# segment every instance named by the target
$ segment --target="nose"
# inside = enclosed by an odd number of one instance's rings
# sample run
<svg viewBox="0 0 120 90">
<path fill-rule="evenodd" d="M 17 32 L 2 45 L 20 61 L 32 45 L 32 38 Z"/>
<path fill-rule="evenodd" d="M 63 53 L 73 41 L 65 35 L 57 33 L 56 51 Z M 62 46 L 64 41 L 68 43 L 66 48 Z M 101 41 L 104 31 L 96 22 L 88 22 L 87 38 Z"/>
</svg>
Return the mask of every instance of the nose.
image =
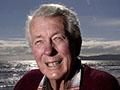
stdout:
<svg viewBox="0 0 120 90">
<path fill-rule="evenodd" d="M 53 56 L 57 54 L 57 51 L 53 45 L 54 44 L 48 43 L 50 44 L 46 44 L 46 47 L 44 51 L 44 54 L 49 56 Z"/>
</svg>

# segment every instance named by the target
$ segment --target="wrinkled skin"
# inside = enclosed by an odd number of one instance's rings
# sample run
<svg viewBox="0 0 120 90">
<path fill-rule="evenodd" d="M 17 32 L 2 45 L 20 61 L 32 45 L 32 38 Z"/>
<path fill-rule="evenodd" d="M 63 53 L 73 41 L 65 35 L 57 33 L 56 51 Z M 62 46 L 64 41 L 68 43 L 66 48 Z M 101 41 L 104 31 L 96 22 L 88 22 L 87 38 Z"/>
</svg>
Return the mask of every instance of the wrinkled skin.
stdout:
<svg viewBox="0 0 120 90">
<path fill-rule="evenodd" d="M 42 73 L 46 76 L 47 76 L 50 81 L 59 81 L 67 76 L 70 70 L 71 62 L 71 55 L 70 51 L 69 42 L 67 36 L 66 37 L 63 23 L 63 18 L 59 17 L 45 17 L 39 16 L 41 17 L 34 17 L 31 24 L 30 31 L 32 43 L 32 51 L 39 68 Z"/>
</svg>

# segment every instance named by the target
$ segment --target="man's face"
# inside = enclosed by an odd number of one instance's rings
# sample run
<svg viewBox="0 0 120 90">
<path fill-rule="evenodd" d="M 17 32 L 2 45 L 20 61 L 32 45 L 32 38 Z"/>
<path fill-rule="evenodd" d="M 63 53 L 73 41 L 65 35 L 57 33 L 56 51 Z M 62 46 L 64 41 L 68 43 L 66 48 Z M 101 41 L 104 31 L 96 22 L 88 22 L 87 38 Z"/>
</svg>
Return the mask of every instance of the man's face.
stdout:
<svg viewBox="0 0 120 90">
<path fill-rule="evenodd" d="M 31 29 L 30 34 L 31 32 L 32 46 L 32 51 L 37 63 L 39 68 L 42 73 L 50 79 L 53 80 L 58 80 L 62 78 L 63 78 L 63 76 L 68 74 L 70 70 L 71 60 L 71 56 L 69 44 L 67 37 L 65 35 L 64 27 L 63 23 L 63 19 L 60 17 L 35 17 L 32 21 L 30 29 Z"/>
</svg>

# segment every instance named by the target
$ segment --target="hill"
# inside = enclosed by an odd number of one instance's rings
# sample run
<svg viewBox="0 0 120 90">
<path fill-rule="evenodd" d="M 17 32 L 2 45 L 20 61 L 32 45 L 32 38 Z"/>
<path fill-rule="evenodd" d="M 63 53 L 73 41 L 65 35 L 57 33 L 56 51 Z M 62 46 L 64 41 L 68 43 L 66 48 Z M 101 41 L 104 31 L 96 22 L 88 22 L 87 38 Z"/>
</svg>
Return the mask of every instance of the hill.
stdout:
<svg viewBox="0 0 120 90">
<path fill-rule="evenodd" d="M 81 59 L 84 60 L 120 60 L 120 54 L 106 54 L 108 55 L 103 55 L 91 56 L 81 56 Z"/>
</svg>

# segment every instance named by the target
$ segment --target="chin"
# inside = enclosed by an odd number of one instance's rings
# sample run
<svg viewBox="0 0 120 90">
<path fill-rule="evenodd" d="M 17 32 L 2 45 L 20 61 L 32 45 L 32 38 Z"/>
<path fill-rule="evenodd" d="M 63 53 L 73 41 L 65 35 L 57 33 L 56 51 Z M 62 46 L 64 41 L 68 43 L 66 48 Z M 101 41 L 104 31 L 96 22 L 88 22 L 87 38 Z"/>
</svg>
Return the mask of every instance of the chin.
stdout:
<svg viewBox="0 0 120 90">
<path fill-rule="evenodd" d="M 59 79 L 63 78 L 64 75 L 60 74 L 52 73 L 54 74 L 48 75 L 47 74 L 47 78 L 50 80 L 61 80 Z"/>
</svg>

